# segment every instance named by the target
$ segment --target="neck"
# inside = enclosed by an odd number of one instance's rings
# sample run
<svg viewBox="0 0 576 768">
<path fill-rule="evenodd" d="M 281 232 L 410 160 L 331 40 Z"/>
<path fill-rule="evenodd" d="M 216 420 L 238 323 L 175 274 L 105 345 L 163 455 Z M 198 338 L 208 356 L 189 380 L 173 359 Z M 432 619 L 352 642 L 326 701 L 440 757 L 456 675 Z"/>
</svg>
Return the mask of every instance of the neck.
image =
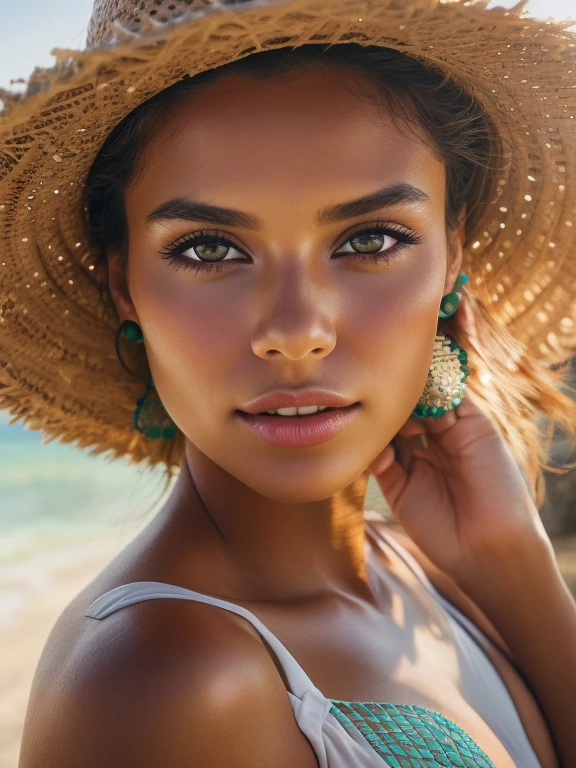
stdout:
<svg viewBox="0 0 576 768">
<path fill-rule="evenodd" d="M 201 582 L 217 584 L 232 599 L 263 601 L 283 601 L 305 599 L 336 593 L 372 600 L 365 560 L 366 538 L 364 516 L 364 501 L 369 474 L 368 470 L 360 474 L 347 486 L 329 498 L 302 503 L 272 500 L 259 494 L 225 471 L 188 442 L 179 477 L 164 511 L 176 525 L 175 534 L 185 551 L 182 560 L 193 565 L 195 575 L 201 574 Z"/>
</svg>

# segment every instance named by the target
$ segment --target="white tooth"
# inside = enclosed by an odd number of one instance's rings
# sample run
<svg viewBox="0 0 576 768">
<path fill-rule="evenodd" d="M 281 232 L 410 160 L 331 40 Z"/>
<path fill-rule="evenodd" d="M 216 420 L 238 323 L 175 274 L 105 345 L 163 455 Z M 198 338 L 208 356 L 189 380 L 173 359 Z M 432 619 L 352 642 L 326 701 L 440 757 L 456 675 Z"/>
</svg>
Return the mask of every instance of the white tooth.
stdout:
<svg viewBox="0 0 576 768">
<path fill-rule="evenodd" d="M 265 413 L 272 415 L 290 416 L 301 415 L 309 415 L 324 410 L 329 406 L 310 406 L 306 407 L 292 407 L 282 408 L 275 410 L 269 410 Z"/>
<path fill-rule="evenodd" d="M 288 408 L 280 408 L 276 410 L 277 414 L 283 416 L 293 416 L 297 415 L 298 411 L 299 410 L 295 407 L 292 407 Z"/>
<path fill-rule="evenodd" d="M 320 407 L 316 406 L 309 406 L 307 407 L 298 407 L 298 414 L 301 415 L 306 415 L 314 413 L 318 411 Z"/>
</svg>

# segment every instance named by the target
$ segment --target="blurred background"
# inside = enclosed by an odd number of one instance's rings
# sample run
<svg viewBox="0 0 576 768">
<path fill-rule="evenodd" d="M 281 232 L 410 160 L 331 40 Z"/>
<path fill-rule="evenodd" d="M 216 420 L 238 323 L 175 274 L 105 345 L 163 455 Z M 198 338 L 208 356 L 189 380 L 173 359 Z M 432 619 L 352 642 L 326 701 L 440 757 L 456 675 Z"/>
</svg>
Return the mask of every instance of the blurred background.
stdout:
<svg viewBox="0 0 576 768">
<path fill-rule="evenodd" d="M 46 639 L 59 614 L 70 601 L 141 529 L 161 507 L 163 479 L 159 471 L 135 469 L 120 461 L 110 461 L 55 442 L 43 444 L 40 433 L 27 431 L 17 423 L 10 425 L 7 412 L 0 412 L 0 768 L 17 767 L 20 738 L 32 677 Z M 51 48 L 83 48 L 93 0 L 27 0 L 26 4 L 12 3 L 2 2 L 0 33 L 0 88 L 21 89 L 22 85 L 10 81 L 28 77 L 36 66 L 52 66 Z M 548 500 L 540 513 L 553 542 L 561 570 L 569 586 L 576 595 L 576 470 L 562 476 L 547 474 Z M 529 0 L 527 9 L 540 18 L 576 18 L 574 0 Z M 556 465 L 576 458 L 560 434 L 553 444 L 550 461 Z M 366 506 L 388 515 L 385 502 L 371 477 Z M 572 385 L 576 387 L 576 358 L 572 366 Z M 511 7 L 515 3 L 508 1 L 495 4 Z"/>
</svg>

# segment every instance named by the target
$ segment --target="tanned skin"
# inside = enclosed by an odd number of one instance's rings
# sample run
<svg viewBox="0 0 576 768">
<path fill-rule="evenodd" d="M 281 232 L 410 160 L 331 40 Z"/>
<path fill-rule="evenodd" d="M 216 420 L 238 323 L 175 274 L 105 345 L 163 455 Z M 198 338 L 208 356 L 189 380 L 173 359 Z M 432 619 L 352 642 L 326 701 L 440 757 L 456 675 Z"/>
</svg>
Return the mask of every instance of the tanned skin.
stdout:
<svg viewBox="0 0 576 768">
<path fill-rule="evenodd" d="M 370 545 L 365 533 L 364 502 L 368 478 L 374 470 L 407 534 L 380 523 L 418 558 L 435 585 L 503 648 L 499 665 L 543 768 L 559 766 L 541 705 L 527 683 L 532 667 L 520 668 L 518 649 L 490 618 L 480 585 L 504 580 L 498 566 L 480 569 L 495 540 L 472 551 L 468 539 L 457 541 L 441 516 L 454 510 L 431 485 L 406 483 L 410 464 L 392 455 L 391 441 L 396 435 L 410 451 L 406 426 L 427 378 L 442 296 L 450 292 L 461 269 L 465 218 L 456 232 L 445 232 L 445 165 L 422 140 L 394 126 L 384 107 L 357 96 L 342 73 L 314 69 L 261 81 L 229 75 L 184 99 L 147 147 L 143 167 L 124 197 L 129 231 L 129 266 L 125 276 L 118 253 L 109 253 L 109 284 L 120 318 L 140 324 L 153 377 L 166 408 L 187 439 L 180 475 L 166 504 L 154 519 L 65 610 L 49 637 L 36 673 L 25 724 L 20 768 L 317 768 L 314 752 L 296 724 L 279 667 L 256 631 L 242 618 L 207 605 L 177 600 L 150 600 L 123 609 L 101 622 L 83 615 L 88 605 L 105 591 L 136 580 L 163 581 L 212 595 L 248 608 L 284 643 L 319 689 L 331 699 L 419 704 L 444 713 L 462 726 L 500 768 L 515 768 L 507 750 L 470 703 L 447 619 L 395 553 Z M 274 448 L 246 430 L 234 412 L 272 389 L 314 386 L 330 388 L 362 405 L 352 424 L 331 440 L 310 448 Z M 455 415 L 442 426 L 469 435 L 475 458 L 482 457 L 501 498 L 498 523 L 513 527 L 505 513 L 521 485 L 512 463 L 471 401 L 457 423 Z M 184 236 L 217 230 L 233 243 L 220 271 L 197 272 L 170 263 L 159 254 Z M 351 231 L 360 224 L 368 231 L 377 218 L 423 238 L 378 263 L 362 262 L 350 245 Z M 151 211 L 177 197 L 241 211 L 259 222 L 258 228 L 177 218 L 146 220 Z M 397 184 L 411 185 L 424 193 L 420 201 L 400 203 L 318 224 L 323 211 Z M 525 542 L 544 539 L 527 502 L 516 518 Z M 458 467 L 478 499 L 489 498 L 472 471 Z M 566 732 L 555 731 L 566 756 L 571 747 Z M 411 488 L 411 518 L 405 511 L 403 489 Z M 535 547 L 550 574 L 549 549 Z M 448 458 L 438 474 L 455 467 Z M 468 508 L 477 522 L 484 511 Z M 397 242 L 387 236 L 383 251 Z M 186 256 L 199 263 L 191 247 Z"/>
</svg>

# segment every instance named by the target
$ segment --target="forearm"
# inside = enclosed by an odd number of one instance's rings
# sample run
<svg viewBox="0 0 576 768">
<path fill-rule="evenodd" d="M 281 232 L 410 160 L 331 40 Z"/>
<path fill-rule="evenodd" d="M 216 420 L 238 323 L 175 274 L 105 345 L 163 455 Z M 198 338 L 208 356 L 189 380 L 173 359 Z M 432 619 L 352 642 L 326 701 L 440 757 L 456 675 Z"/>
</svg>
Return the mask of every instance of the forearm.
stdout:
<svg viewBox="0 0 576 768">
<path fill-rule="evenodd" d="M 541 708 L 550 728 L 562 768 L 576 767 L 576 604 L 561 575 L 549 539 L 537 539 L 525 544 L 509 547 L 504 551 L 485 554 L 459 585 L 483 611 L 501 634 L 512 652 L 518 665 Z"/>
</svg>

